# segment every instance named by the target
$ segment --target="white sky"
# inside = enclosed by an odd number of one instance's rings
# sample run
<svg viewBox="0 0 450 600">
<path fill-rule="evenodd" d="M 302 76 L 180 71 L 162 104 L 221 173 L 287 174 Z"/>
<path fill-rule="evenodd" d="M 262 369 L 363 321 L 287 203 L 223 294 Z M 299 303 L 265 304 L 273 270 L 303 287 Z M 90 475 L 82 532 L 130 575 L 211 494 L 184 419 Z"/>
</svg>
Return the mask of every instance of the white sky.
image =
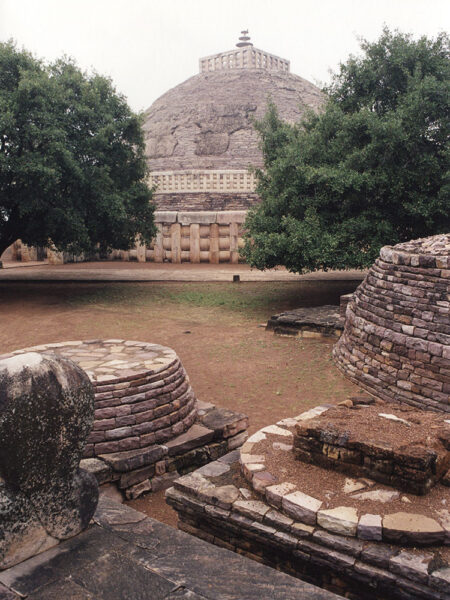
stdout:
<svg viewBox="0 0 450 600">
<path fill-rule="evenodd" d="M 291 71 L 313 82 L 322 84 L 329 81 L 329 70 L 336 70 L 340 61 L 344 62 L 350 53 L 358 53 L 360 36 L 373 41 L 379 37 L 383 24 L 417 36 L 432 36 L 450 29 L 450 0 L 157 0 L 0 0 L 0 42 L 11 38 L 40 58 L 52 60 L 64 54 L 73 57 L 83 69 L 94 69 L 101 74 L 110 76 L 118 90 L 126 96 L 132 108 L 136 110 L 145 109 L 164 92 L 198 72 L 199 57 L 233 49 L 241 29 L 249 28 L 252 41 L 256 47 L 290 60 Z"/>
</svg>

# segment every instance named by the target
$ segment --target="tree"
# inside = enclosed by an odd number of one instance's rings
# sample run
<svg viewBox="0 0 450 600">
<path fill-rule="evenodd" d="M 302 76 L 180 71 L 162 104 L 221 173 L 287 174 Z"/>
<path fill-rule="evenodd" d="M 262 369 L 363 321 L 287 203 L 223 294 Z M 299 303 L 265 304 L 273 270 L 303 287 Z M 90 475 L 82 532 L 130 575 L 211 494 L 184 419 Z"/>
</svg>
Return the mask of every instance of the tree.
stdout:
<svg viewBox="0 0 450 600">
<path fill-rule="evenodd" d="M 145 182 L 146 167 L 140 117 L 133 113 L 122 96 L 116 93 L 109 79 L 96 74 L 88 75 L 80 71 L 71 60 L 61 59 L 47 66 L 25 51 L 19 51 L 13 43 L 0 44 L 0 254 L 19 237 L 28 245 L 45 246 L 54 245 L 57 249 L 77 253 L 99 249 L 105 251 L 111 248 L 128 249 L 139 239 L 148 243 L 155 234 L 151 193 Z"/>
<path fill-rule="evenodd" d="M 262 199 L 262 203 L 248 214 L 243 255 L 251 265 L 261 269 L 282 265 L 295 272 L 366 267 L 373 263 L 382 245 L 443 232 L 450 230 L 449 139 L 449 37 L 442 33 L 434 41 L 424 37 L 416 41 L 407 35 L 385 29 L 376 43 L 362 42 L 363 57 L 351 57 L 334 77 L 328 90 L 326 103 L 320 114 L 310 114 L 302 123 L 292 126 L 279 120 L 275 106 L 271 105 L 263 120 L 255 124 L 260 135 L 264 159 L 264 171 L 259 170 L 257 191 Z"/>
</svg>

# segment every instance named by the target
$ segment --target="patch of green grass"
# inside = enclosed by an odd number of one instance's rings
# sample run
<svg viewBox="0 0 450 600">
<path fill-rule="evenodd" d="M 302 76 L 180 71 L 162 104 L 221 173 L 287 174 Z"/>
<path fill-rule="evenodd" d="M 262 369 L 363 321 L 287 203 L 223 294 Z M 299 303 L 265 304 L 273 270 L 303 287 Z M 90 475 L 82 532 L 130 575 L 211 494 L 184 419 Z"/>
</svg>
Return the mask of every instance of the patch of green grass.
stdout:
<svg viewBox="0 0 450 600">
<path fill-rule="evenodd" d="M 128 310 L 138 313 L 147 309 L 175 306 L 224 310 L 230 314 L 237 313 L 246 318 L 266 320 L 270 315 L 286 310 L 303 306 L 314 306 L 324 304 L 338 304 L 339 295 L 352 291 L 355 287 L 355 283 L 343 281 L 309 281 L 292 282 L 242 282 L 238 284 L 227 282 L 190 282 L 102 283 L 80 284 L 22 285 L 12 285 L 0 292 L 0 296 L 8 297 L 14 295 L 14 290 L 20 290 L 20 296 L 23 301 L 35 304 L 37 300 L 48 305 L 61 303 L 76 308 L 94 308 L 110 310 Z"/>
<path fill-rule="evenodd" d="M 155 303 L 169 302 L 200 307 L 224 307 L 230 310 L 258 310 L 262 308 L 281 307 L 285 309 L 301 306 L 311 306 L 329 303 L 338 303 L 339 295 L 346 292 L 349 284 L 344 281 L 304 281 L 300 282 L 244 282 L 239 284 L 229 283 L 180 283 L 114 284 L 103 285 L 100 289 L 94 289 L 72 299 L 76 302 L 113 303 L 117 302 L 144 305 Z M 354 289 L 354 284 L 350 284 L 350 289 Z"/>
<path fill-rule="evenodd" d="M 282 284 L 276 287 L 267 283 L 247 284 L 190 284 L 177 284 L 117 285 L 111 284 L 100 288 L 84 290 L 80 293 L 73 293 L 66 301 L 73 306 L 94 306 L 111 308 L 117 305 L 124 306 L 140 307 L 163 306 L 168 304 L 183 305 L 201 308 L 222 308 L 229 311 L 250 313 L 252 314 L 266 312 L 286 304 L 287 298 L 293 294 L 297 297 L 299 284 Z"/>
</svg>

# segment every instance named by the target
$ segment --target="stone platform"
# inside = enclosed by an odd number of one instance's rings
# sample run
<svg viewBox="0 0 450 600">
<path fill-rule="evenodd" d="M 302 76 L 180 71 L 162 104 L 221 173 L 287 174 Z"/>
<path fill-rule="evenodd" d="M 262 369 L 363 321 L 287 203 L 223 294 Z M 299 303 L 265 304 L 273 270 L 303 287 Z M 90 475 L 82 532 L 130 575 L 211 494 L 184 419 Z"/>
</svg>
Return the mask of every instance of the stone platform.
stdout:
<svg viewBox="0 0 450 600">
<path fill-rule="evenodd" d="M 222 548 L 217 547 L 158 522 L 134 510 L 101 497 L 92 525 L 88 530 L 55 548 L 0 573 L 0 600 L 18 600 L 24 598 L 31 600 L 170 600 L 260 600 L 338 600 L 340 597 L 262 565 Z"/>
<path fill-rule="evenodd" d="M 288 311 L 272 316 L 267 323 L 266 329 L 274 331 L 274 333 L 282 335 L 289 335 L 310 338 L 319 338 L 324 337 L 339 338 L 344 328 L 344 319 L 341 314 L 339 306 L 329 305 L 323 305 L 325 306 L 301 308 Z"/>
<path fill-rule="evenodd" d="M 326 405 L 317 407 L 295 418 L 285 419 L 254 434 L 235 456 L 219 460 L 177 480 L 167 494 L 167 501 L 179 512 L 179 528 L 249 556 L 355 600 L 418 599 L 443 600 L 450 597 L 450 514 L 448 510 L 450 490 L 437 484 L 428 495 L 437 494 L 433 501 L 434 513 L 430 516 L 427 497 L 405 494 L 366 478 L 350 479 L 346 475 L 297 461 L 292 450 L 295 427 L 324 415 L 331 407 Z M 300 472 L 292 462 L 303 466 Z"/>
<path fill-rule="evenodd" d="M 245 415 L 198 402 L 189 383 L 189 379 L 177 355 L 172 349 L 156 344 L 118 339 L 71 341 L 43 345 L 19 350 L 0 357 L 5 358 L 31 352 L 56 354 L 72 360 L 85 370 L 94 387 L 95 397 L 95 420 L 85 448 L 81 466 L 95 475 L 100 485 L 113 482 L 130 499 L 149 491 L 164 489 L 178 476 L 219 457 L 242 444 L 247 436 L 248 419 Z"/>
<path fill-rule="evenodd" d="M 184 433 L 173 438 L 164 444 L 156 444 L 147 448 L 127 452 L 108 454 L 82 460 L 79 466 L 95 475 L 100 485 L 115 484 L 125 495 L 127 499 L 134 499 L 147 492 L 154 492 L 170 487 L 176 478 L 220 457 L 243 444 L 247 438 L 248 419 L 245 415 L 221 408 L 217 408 L 211 404 L 197 401 L 198 411 L 195 423 Z"/>
<path fill-rule="evenodd" d="M 419 411 L 392 404 L 388 413 L 384 412 L 385 408 L 374 402 L 373 406 L 364 405 L 350 406 L 343 405 L 330 408 L 323 417 L 317 417 L 311 421 L 297 423 L 294 435 L 294 454 L 300 460 L 326 468 L 339 471 L 354 477 L 368 477 L 375 481 L 389 485 L 403 491 L 421 495 L 427 493 L 446 473 L 450 465 L 450 424 L 438 414 L 427 411 Z"/>
</svg>

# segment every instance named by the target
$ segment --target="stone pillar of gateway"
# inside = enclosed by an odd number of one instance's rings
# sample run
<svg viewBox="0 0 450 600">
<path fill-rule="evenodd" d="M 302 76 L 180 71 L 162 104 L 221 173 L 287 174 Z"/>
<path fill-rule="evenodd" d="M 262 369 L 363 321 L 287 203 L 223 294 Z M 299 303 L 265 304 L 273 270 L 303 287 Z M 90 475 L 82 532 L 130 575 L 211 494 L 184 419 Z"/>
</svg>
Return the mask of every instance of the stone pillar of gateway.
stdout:
<svg viewBox="0 0 450 600">
<path fill-rule="evenodd" d="M 199 62 L 200 72 L 162 95 L 145 111 L 144 128 L 147 162 L 150 170 L 149 185 L 155 189 L 157 236 L 149 247 L 139 245 L 129 251 L 113 251 L 109 259 L 179 263 L 184 262 L 237 263 L 242 242 L 243 226 L 248 209 L 260 202 L 256 192 L 256 179 L 251 168 L 264 166 L 254 120 L 262 119 L 267 110 L 269 101 L 275 104 L 282 119 L 291 123 L 298 122 L 307 110 L 318 110 L 325 100 L 319 87 L 290 72 L 290 61 L 253 47 L 247 31 L 243 31 L 235 49 L 202 58 Z M 49 263 L 86 259 L 48 251 Z"/>
</svg>

